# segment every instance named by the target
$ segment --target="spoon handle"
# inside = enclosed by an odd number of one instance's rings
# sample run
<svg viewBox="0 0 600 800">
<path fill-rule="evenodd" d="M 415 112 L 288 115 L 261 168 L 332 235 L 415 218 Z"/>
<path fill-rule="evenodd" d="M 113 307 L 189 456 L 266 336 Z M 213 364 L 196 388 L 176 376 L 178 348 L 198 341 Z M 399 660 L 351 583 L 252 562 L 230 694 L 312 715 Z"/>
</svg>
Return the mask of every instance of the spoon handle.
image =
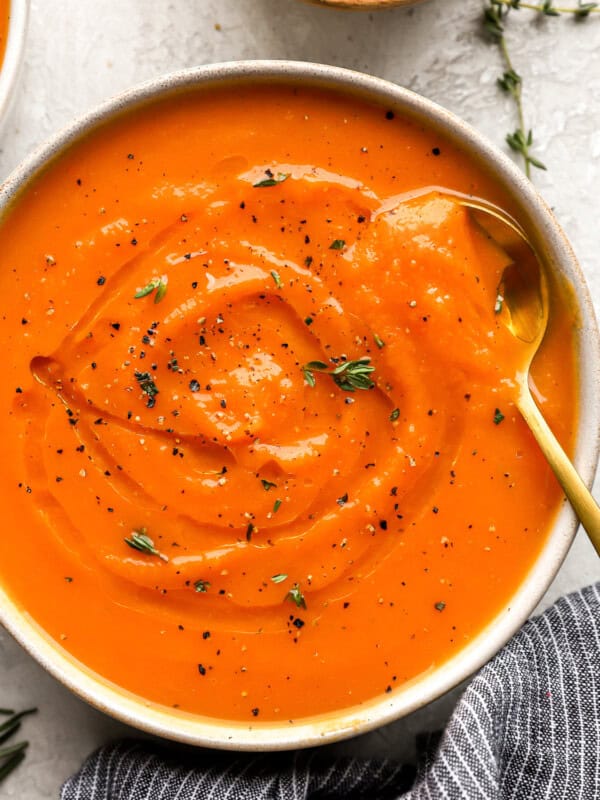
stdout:
<svg viewBox="0 0 600 800">
<path fill-rule="evenodd" d="M 522 415 L 537 441 L 539 446 L 555 474 L 582 525 L 586 531 L 596 551 L 600 556 L 600 508 L 551 430 L 534 400 L 527 386 L 523 386 L 517 404 Z"/>
</svg>

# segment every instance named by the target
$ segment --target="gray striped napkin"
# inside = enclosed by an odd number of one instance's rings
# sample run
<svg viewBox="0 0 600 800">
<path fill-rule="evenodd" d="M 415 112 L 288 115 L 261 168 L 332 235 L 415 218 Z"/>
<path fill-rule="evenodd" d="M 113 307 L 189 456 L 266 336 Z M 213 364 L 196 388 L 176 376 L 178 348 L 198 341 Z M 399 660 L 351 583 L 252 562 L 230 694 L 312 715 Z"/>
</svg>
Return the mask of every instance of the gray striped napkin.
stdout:
<svg viewBox="0 0 600 800">
<path fill-rule="evenodd" d="M 249 757 L 203 751 L 189 751 L 175 763 L 172 750 L 166 753 L 146 743 L 124 742 L 103 747 L 86 761 L 79 772 L 65 783 L 60 800 L 270 800 L 382 800 L 394 797 L 404 800 L 485 800 L 600 799 L 600 584 L 563 598 L 541 616 L 530 621 L 473 680 L 462 697 L 437 747 L 425 756 L 417 774 L 399 764 L 348 759 L 325 764 L 317 751 Z"/>
</svg>

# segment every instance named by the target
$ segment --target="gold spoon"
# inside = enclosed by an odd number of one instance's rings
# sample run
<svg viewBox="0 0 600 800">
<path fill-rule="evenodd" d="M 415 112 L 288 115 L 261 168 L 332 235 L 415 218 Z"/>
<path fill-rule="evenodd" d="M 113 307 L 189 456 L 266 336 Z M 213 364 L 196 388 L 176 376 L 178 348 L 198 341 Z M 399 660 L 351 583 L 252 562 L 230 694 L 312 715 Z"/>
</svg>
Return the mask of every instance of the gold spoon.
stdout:
<svg viewBox="0 0 600 800">
<path fill-rule="evenodd" d="M 521 370 L 516 377 L 519 390 L 516 405 L 530 429 L 596 550 L 600 556 L 600 508 L 551 430 L 532 396 L 528 381 L 531 364 L 545 335 L 548 321 L 548 284 L 543 268 L 527 236 L 518 223 L 499 208 L 486 202 L 459 195 L 449 195 L 468 208 L 473 219 L 510 257 L 511 263 L 504 271 L 499 291 L 503 299 L 503 316 L 508 329 L 526 348 L 526 356 Z"/>
</svg>

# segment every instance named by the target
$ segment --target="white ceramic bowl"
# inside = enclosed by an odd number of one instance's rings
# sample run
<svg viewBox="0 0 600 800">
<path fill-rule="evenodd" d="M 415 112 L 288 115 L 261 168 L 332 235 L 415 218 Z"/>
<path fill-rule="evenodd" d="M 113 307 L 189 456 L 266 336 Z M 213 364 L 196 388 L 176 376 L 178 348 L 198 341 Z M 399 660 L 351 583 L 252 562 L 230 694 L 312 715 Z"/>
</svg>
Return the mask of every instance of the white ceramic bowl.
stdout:
<svg viewBox="0 0 600 800">
<path fill-rule="evenodd" d="M 334 67 L 304 63 L 265 61 L 213 65 L 173 74 L 145 84 L 108 101 L 54 137 L 50 142 L 38 150 L 7 179 L 0 192 L 0 211 L 55 157 L 85 134 L 125 110 L 200 85 L 238 82 L 271 81 L 293 82 L 336 89 L 373 101 L 422 122 L 459 144 L 481 162 L 511 200 L 511 205 L 547 264 L 573 287 L 580 322 L 576 334 L 580 368 L 579 423 L 575 462 L 584 479 L 591 484 L 598 457 L 600 418 L 599 368 L 600 344 L 593 308 L 583 276 L 570 247 L 548 207 L 513 162 L 453 115 L 422 97 L 383 80 Z M 314 718 L 301 720 L 295 725 L 268 722 L 247 724 L 201 718 L 169 708 L 158 708 L 112 685 L 72 658 L 41 629 L 0 589 L 0 618 L 19 642 L 53 675 L 93 705 L 127 723 L 154 734 L 192 744 L 242 750 L 275 750 L 331 742 L 384 725 L 434 700 L 474 672 L 493 656 L 524 622 L 540 600 L 560 566 L 574 537 L 577 525 L 572 511 L 565 503 L 542 552 L 518 590 L 485 629 L 458 654 L 438 668 L 389 694 L 352 708 Z"/>
<path fill-rule="evenodd" d="M 8 114 L 15 92 L 21 68 L 26 38 L 28 16 L 29 10 L 29 0 L 10 0 L 10 14 L 6 45 L 4 57 L 0 66 L 0 126 L 4 122 Z"/>
</svg>

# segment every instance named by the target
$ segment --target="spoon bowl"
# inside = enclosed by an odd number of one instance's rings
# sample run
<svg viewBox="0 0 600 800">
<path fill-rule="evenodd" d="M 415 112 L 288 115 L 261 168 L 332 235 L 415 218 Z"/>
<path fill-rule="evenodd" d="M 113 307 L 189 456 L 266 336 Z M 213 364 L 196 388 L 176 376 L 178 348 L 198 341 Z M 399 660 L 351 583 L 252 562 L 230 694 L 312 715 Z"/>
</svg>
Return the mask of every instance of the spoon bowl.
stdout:
<svg viewBox="0 0 600 800">
<path fill-rule="evenodd" d="M 529 370 L 546 332 L 549 313 L 549 295 L 548 284 L 543 265 L 524 231 L 517 222 L 498 207 L 478 199 L 452 195 L 457 202 L 466 207 L 475 223 L 501 247 L 511 260 L 505 269 L 499 286 L 496 310 L 500 319 L 523 348 L 522 369 L 515 375 L 518 388 L 516 404 L 588 535 L 596 551 L 600 556 L 600 508 L 550 428 L 534 399 L 529 384 Z"/>
<path fill-rule="evenodd" d="M 481 201 L 459 199 L 460 203 L 468 208 L 471 216 L 481 229 L 494 240 L 509 257 L 511 261 L 505 269 L 498 289 L 497 312 L 504 323 L 513 336 L 528 347 L 528 358 L 524 367 L 527 372 L 544 337 L 548 323 L 549 307 L 549 295 L 547 278 L 539 259 L 525 233 L 518 223 L 496 206 L 488 205 Z"/>
</svg>

